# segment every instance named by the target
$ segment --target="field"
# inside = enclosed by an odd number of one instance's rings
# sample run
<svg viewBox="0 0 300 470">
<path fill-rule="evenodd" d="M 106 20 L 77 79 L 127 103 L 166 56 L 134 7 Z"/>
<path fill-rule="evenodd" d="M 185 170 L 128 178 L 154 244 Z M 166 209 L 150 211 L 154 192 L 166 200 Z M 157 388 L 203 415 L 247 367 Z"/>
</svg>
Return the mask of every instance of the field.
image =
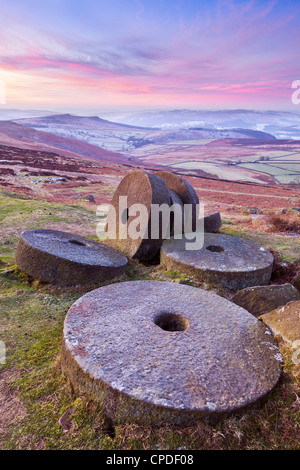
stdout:
<svg viewBox="0 0 300 470">
<path fill-rule="evenodd" d="M 151 168 L 169 167 L 185 174 L 203 176 L 215 179 L 256 183 L 264 185 L 284 185 L 297 184 L 300 177 L 300 141 L 277 139 L 268 133 L 247 129 L 210 129 L 198 127 L 166 129 L 144 127 L 136 127 L 104 120 L 96 116 L 85 117 L 67 114 L 11 121 L 0 121 L 0 142 L 9 146 L 54 152 L 63 157 L 84 158 L 96 161 Z"/>
<path fill-rule="evenodd" d="M 170 142 L 163 144 L 150 144 L 134 150 L 130 154 L 129 160 L 149 165 L 158 164 L 172 168 L 190 175 L 196 174 L 208 177 L 236 181 L 257 183 L 266 185 L 287 184 L 298 184 L 300 177 L 300 141 L 258 141 L 254 139 L 204 139 L 200 140 L 177 142 Z"/>
</svg>

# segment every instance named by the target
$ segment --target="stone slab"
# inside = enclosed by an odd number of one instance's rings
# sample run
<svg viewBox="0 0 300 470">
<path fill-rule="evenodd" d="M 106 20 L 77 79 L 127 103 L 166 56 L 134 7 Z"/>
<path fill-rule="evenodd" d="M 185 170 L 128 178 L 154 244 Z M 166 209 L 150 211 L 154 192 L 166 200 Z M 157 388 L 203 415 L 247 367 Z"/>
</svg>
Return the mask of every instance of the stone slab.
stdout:
<svg viewBox="0 0 300 470">
<path fill-rule="evenodd" d="M 204 417 L 216 417 L 240 410 L 261 400 L 272 390 L 281 375 L 282 359 L 276 342 L 268 329 L 253 316 L 243 309 L 213 293 L 189 286 L 157 281 L 135 281 L 114 284 L 97 289 L 85 295 L 72 305 L 65 319 L 62 350 L 62 370 L 71 382 L 75 392 L 98 402 L 103 408 L 104 413 L 116 424 L 130 422 L 156 426 L 171 423 L 178 425 L 189 425 Z"/>
<path fill-rule="evenodd" d="M 263 314 L 285 305 L 289 302 L 293 301 L 300 300 L 300 294 L 297 289 L 290 284 L 284 284 L 281 285 L 257 286 L 246 288 L 236 293 L 231 299 L 231 301 L 245 309 L 254 315 L 259 316 Z"/>
<path fill-rule="evenodd" d="M 273 262 L 273 255 L 266 249 L 257 244 L 241 238 L 229 235 L 204 233 L 204 244 L 202 248 L 197 250 L 186 250 L 186 243 L 190 241 L 183 237 L 181 240 L 169 239 L 164 241 L 161 250 L 161 263 L 165 268 L 196 277 L 217 286 L 223 286 L 233 290 L 238 290 L 246 287 L 258 285 L 265 285 L 269 284 L 272 272 Z"/>
<path fill-rule="evenodd" d="M 53 230 L 30 230 L 22 233 L 20 237 L 15 256 L 16 263 L 21 269 L 35 278 L 45 282 L 62 285 L 71 285 L 91 283 L 98 283 L 121 275 L 127 266 L 128 261 L 126 257 L 116 250 L 104 244 L 71 233 Z"/>
<path fill-rule="evenodd" d="M 151 228 L 152 224 L 151 215 L 151 205 L 156 204 L 161 205 L 166 203 L 169 207 L 170 201 L 169 191 L 165 183 L 159 176 L 140 170 L 134 170 L 123 179 L 118 186 L 112 198 L 111 204 L 116 213 L 116 233 L 110 228 L 114 225 L 110 222 L 114 216 L 114 211 L 108 210 L 107 236 L 112 246 L 123 252 L 126 256 L 143 260 L 152 260 L 159 250 L 164 238 L 160 222 L 159 227 L 159 231 L 157 239 L 151 239 Z M 148 211 L 146 235 L 142 234 L 139 238 L 135 239 L 130 238 L 126 234 L 127 229 L 136 216 L 128 216 L 128 210 L 127 215 L 124 220 L 123 214 L 120 214 L 119 203 L 120 197 L 127 196 L 127 205 L 129 209 L 134 204 L 143 204 Z"/>
<path fill-rule="evenodd" d="M 259 317 L 264 323 L 264 324 L 270 328 L 274 335 L 279 336 L 291 347 L 296 341 L 299 348 L 300 346 L 300 300 L 291 302 L 290 302 L 284 306 L 267 313 Z"/>
</svg>

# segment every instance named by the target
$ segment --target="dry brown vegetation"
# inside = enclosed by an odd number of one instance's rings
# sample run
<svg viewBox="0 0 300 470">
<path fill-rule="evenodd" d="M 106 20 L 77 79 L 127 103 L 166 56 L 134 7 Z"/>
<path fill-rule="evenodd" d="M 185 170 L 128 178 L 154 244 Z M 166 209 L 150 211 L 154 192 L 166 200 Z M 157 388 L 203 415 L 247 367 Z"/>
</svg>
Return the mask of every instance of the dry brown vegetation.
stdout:
<svg viewBox="0 0 300 470">
<path fill-rule="evenodd" d="M 270 226 L 271 230 L 274 232 L 293 232 L 300 235 L 300 214 L 296 214 L 298 215 L 285 215 L 281 216 L 277 215 L 271 215 L 267 218 L 267 222 Z"/>
</svg>

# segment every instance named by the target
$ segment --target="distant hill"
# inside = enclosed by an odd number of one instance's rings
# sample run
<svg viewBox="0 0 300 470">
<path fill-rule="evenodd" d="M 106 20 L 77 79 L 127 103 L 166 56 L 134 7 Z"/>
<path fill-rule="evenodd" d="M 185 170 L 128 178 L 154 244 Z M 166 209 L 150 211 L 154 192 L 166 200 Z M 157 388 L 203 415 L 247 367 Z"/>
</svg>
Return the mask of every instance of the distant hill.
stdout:
<svg viewBox="0 0 300 470">
<path fill-rule="evenodd" d="M 234 130 L 243 129 L 266 132 L 274 136 L 278 139 L 300 139 L 300 109 L 295 106 L 294 112 L 290 111 L 263 111 L 239 109 L 227 110 L 208 110 L 186 109 L 147 109 L 140 111 L 135 111 L 124 113 L 107 113 L 104 117 L 124 123 L 139 126 L 156 127 L 167 130 L 198 128 L 225 130 L 229 129 Z"/>
<path fill-rule="evenodd" d="M 94 130 L 107 129 L 113 130 L 142 129 L 150 129 L 148 128 L 124 124 L 113 122 L 103 119 L 98 116 L 89 116 L 91 117 L 72 115 L 74 114 L 58 114 L 48 116 L 28 118 L 22 119 L 15 119 L 14 122 L 27 126 L 37 128 L 41 128 L 45 127 L 48 128 L 54 126 L 67 126 L 79 128 L 84 129 Z"/>
<path fill-rule="evenodd" d="M 10 121 L 0 121 L 0 143 L 26 149 L 39 150 L 57 153 L 61 155 L 76 157 L 77 156 L 116 163 L 122 163 L 127 161 L 127 158 L 118 153 L 107 150 L 80 140 L 58 136 L 52 133 L 40 131 L 27 126 L 22 125 L 18 123 Z"/>
<path fill-rule="evenodd" d="M 261 139 L 265 139 L 272 140 L 277 138 L 271 134 L 260 131 L 257 131 L 249 129 L 215 129 L 195 128 L 191 128 L 188 130 L 196 130 L 200 131 L 204 138 L 240 138 Z"/>
</svg>

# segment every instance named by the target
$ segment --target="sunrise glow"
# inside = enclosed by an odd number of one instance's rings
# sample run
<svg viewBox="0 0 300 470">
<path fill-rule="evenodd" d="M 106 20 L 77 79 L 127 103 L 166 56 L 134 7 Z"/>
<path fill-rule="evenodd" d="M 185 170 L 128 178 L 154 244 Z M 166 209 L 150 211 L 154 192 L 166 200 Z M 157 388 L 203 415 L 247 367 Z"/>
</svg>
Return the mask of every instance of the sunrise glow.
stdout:
<svg viewBox="0 0 300 470">
<path fill-rule="evenodd" d="M 6 84 L 6 106 L 57 109 L 75 107 L 80 110 L 104 106 L 168 106 L 210 108 L 228 108 L 293 109 L 291 83 L 300 78 L 299 56 L 300 2 L 295 0 L 280 1 L 270 0 L 186 1 L 154 0 L 150 2 L 139 0 L 122 1 L 68 0 L 42 2 L 35 0 L 15 0 L 1 5 L 0 28 L 0 80 Z"/>
</svg>

